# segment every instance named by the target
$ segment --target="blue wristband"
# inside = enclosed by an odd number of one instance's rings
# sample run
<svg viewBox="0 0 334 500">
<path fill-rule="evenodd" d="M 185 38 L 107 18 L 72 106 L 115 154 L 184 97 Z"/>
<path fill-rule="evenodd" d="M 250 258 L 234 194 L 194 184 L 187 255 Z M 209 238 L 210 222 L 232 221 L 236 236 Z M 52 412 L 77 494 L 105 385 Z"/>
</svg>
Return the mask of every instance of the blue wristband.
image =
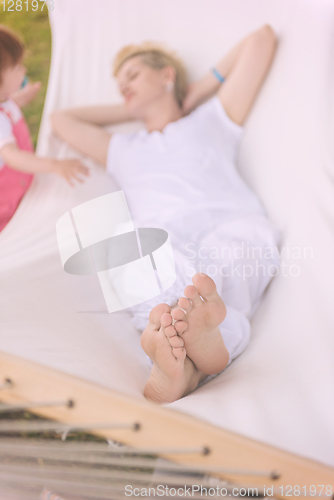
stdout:
<svg viewBox="0 0 334 500">
<path fill-rule="evenodd" d="M 225 80 L 225 78 L 218 72 L 216 68 L 213 67 L 212 70 L 212 72 L 216 78 L 221 82 L 219 83 L 223 83 Z"/>
<path fill-rule="evenodd" d="M 29 83 L 29 79 L 28 76 L 25 75 L 24 79 L 23 80 L 20 88 L 22 89 L 23 88 Z"/>
</svg>

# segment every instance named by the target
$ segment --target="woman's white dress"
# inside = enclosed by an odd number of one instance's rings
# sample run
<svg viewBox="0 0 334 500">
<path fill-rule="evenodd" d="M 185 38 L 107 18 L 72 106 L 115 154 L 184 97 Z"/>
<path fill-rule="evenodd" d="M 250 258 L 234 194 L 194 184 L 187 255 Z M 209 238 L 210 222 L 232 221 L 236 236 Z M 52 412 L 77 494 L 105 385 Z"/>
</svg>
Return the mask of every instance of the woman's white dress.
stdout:
<svg viewBox="0 0 334 500">
<path fill-rule="evenodd" d="M 187 116 L 168 124 L 162 132 L 141 130 L 133 133 L 116 133 L 111 136 L 107 161 L 107 172 L 112 175 L 118 187 L 124 191 L 135 227 L 156 227 L 164 229 L 168 232 L 173 249 L 177 278 L 175 282 L 168 290 L 157 297 L 129 310 L 132 315 L 135 326 L 142 331 L 146 327 L 149 313 L 156 304 L 163 302 L 173 305 L 183 293 L 185 287 L 192 283 L 191 276 L 200 271 L 210 275 L 215 282 L 219 293 L 227 306 L 227 317 L 219 327 L 230 356 L 230 362 L 246 348 L 250 338 L 250 320 L 260 302 L 262 294 L 271 280 L 279 271 L 279 258 L 277 246 L 280 240 L 280 233 L 268 218 L 264 208 L 256 196 L 241 177 L 236 167 L 236 158 L 243 129 L 229 118 L 218 97 L 214 96 Z"/>
</svg>

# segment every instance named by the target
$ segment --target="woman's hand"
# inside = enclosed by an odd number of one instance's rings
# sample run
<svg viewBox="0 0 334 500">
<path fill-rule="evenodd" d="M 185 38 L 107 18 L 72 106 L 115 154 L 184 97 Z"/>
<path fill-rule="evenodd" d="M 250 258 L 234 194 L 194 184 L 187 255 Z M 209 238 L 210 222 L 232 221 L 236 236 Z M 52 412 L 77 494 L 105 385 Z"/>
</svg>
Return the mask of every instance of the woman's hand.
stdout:
<svg viewBox="0 0 334 500">
<path fill-rule="evenodd" d="M 13 98 L 20 108 L 25 106 L 31 102 L 37 95 L 41 88 L 41 82 L 37 82 L 33 83 L 29 83 L 24 87 L 11 95 L 12 99 Z"/>
<path fill-rule="evenodd" d="M 75 186 L 74 180 L 78 181 L 83 184 L 84 180 L 80 175 L 89 176 L 89 169 L 83 165 L 79 160 L 73 159 L 67 159 L 65 160 L 52 160 L 52 166 L 51 171 L 59 175 L 67 180 L 72 187 Z"/>
</svg>

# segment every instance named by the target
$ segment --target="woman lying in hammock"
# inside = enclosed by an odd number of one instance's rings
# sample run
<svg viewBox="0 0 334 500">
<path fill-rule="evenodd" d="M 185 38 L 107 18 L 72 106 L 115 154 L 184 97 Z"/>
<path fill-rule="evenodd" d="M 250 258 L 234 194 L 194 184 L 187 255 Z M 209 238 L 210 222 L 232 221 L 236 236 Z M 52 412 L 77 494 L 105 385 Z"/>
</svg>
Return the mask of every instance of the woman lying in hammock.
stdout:
<svg viewBox="0 0 334 500">
<path fill-rule="evenodd" d="M 141 344 L 151 361 L 152 370 L 144 391 L 145 397 L 158 403 L 171 402 L 182 397 L 224 370 L 247 346 L 250 336 L 250 321 L 268 284 L 278 271 L 278 251 L 279 233 L 269 220 L 261 203 L 236 170 L 236 157 L 245 121 L 272 61 L 276 46 L 276 37 L 270 26 L 265 25 L 242 40 L 198 82 L 188 85 L 185 68 L 179 58 L 160 45 L 149 43 L 127 46 L 120 51 L 114 62 L 114 73 L 124 100 L 122 104 L 80 108 L 55 112 L 51 117 L 54 133 L 74 147 L 103 165 L 125 194 L 136 227 L 159 227 L 168 231 L 174 252 L 177 280 L 158 300 L 151 300 L 141 304 L 140 312 L 130 309 L 135 326 L 142 331 Z M 134 133 L 110 133 L 102 127 L 131 120 L 141 120 L 146 128 Z"/>
</svg>

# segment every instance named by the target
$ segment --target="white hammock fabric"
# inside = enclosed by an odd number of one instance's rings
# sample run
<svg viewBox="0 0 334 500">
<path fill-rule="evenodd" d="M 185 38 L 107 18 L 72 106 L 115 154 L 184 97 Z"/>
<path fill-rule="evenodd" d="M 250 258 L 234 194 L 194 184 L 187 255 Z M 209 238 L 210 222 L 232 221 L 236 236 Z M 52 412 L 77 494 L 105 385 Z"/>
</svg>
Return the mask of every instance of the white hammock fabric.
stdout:
<svg viewBox="0 0 334 500">
<path fill-rule="evenodd" d="M 275 278 L 252 322 L 252 339 L 246 351 L 219 376 L 190 395 L 168 406 L 221 427 L 286 450 L 334 466 L 333 382 L 334 378 L 334 306 L 334 205 L 333 122 L 333 68 L 334 4 L 328 0 L 209 0 L 201 2 L 170 0 L 161 3 L 151 0 L 58 0 L 50 17 L 53 40 L 51 71 L 38 147 L 38 154 L 62 157 L 76 154 L 51 136 L 48 116 L 53 110 L 71 106 L 119 101 L 115 83 L 110 79 L 112 57 L 124 44 L 148 39 L 165 41 L 186 60 L 191 79 L 199 77 L 244 35 L 266 23 L 271 23 L 279 37 L 279 48 L 273 66 L 246 124 L 238 165 L 243 176 L 262 201 L 272 219 L 282 231 L 285 269 L 290 275 Z M 90 179 L 72 190 L 62 179 L 49 175 L 38 175 L 10 223 L 0 234 L 0 350 L 40 363 L 140 398 L 150 370 L 139 343 L 140 337 L 126 313 L 108 314 L 97 277 L 69 275 L 63 271 L 57 247 L 55 225 L 58 218 L 75 205 L 118 189 L 100 168 L 94 166 Z M 302 256 L 298 259 L 295 247 L 299 248 Z M 116 130 L 130 130 L 123 126 Z"/>
</svg>

